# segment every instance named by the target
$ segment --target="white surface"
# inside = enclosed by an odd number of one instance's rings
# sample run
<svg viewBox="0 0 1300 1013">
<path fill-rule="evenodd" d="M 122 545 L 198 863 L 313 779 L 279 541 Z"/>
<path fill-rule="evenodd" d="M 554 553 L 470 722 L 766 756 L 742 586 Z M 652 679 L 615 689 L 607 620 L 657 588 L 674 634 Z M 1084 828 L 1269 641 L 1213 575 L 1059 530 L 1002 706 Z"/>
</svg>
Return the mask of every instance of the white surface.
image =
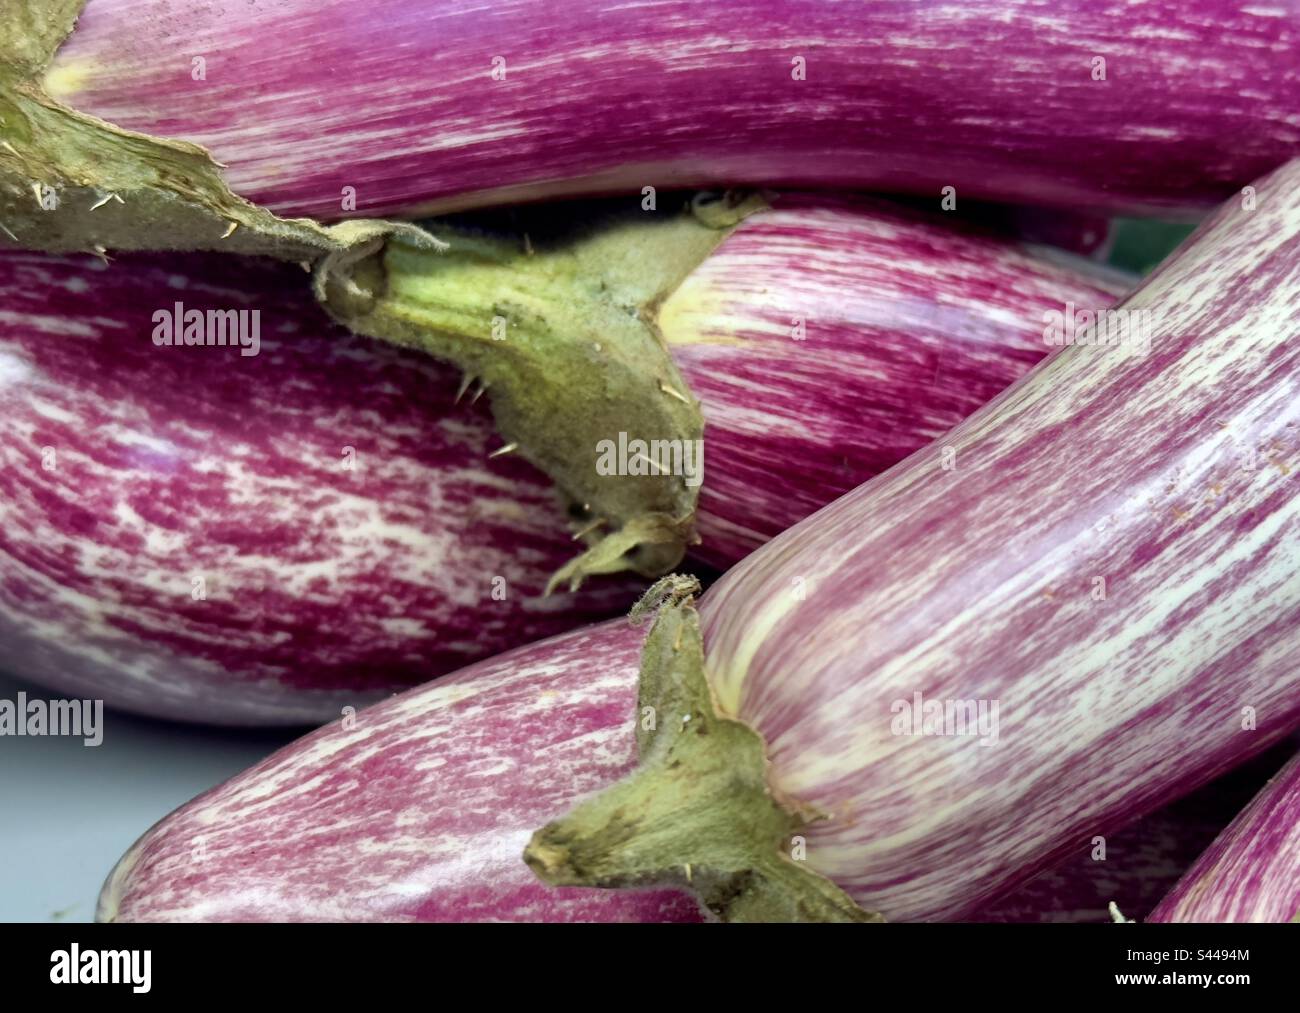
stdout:
<svg viewBox="0 0 1300 1013">
<path fill-rule="evenodd" d="M 0 921 L 91 921 L 100 886 L 120 855 L 156 821 L 181 804 L 249 766 L 301 734 L 301 730 L 256 731 L 204 728 L 142 719 L 106 710 L 103 717 L 103 743 L 90 749 L 78 738 L 0 736 Z M 52 696 L 0 674 L 0 700 L 16 701 L 21 690 L 31 699 Z"/>
</svg>

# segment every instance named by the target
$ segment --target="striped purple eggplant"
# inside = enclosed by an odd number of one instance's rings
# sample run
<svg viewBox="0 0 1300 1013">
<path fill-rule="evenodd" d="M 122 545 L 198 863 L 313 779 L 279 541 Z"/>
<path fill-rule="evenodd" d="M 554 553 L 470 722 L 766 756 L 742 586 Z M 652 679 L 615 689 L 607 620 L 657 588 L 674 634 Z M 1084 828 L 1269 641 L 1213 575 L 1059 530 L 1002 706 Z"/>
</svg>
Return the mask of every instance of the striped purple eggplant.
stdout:
<svg viewBox="0 0 1300 1013">
<path fill-rule="evenodd" d="M 1066 257 L 1059 263 L 964 225 L 903 210 L 884 202 L 838 196 L 790 195 L 772 211 L 750 217 L 657 308 L 656 325 L 705 413 L 706 479 L 700 493 L 695 556 L 723 569 L 837 497 L 941 435 L 995 396 L 1052 350 L 1044 340 L 1045 320 L 1073 305 L 1094 311 L 1108 307 L 1134 283 L 1130 277 Z"/>
<path fill-rule="evenodd" d="M 1257 210 L 1229 205 L 1120 308 L 1154 313 L 1150 347 L 1075 342 L 940 441 L 776 539 L 715 584 L 702 604 L 704 641 L 683 587 L 659 612 L 644 647 L 636 705 L 635 631 L 617 622 L 533 646 L 414 691 L 306 738 L 163 820 L 136 845 L 108 879 L 102 918 L 538 918 L 667 917 L 662 893 L 613 894 L 604 910 L 581 887 L 620 884 L 698 889 L 711 906 L 757 916 L 754 884 L 788 916 L 866 917 L 852 902 L 895 919 L 968 918 L 1014 885 L 1274 743 L 1300 721 L 1300 567 L 1296 483 L 1300 366 L 1293 314 L 1300 296 L 1300 162 L 1259 183 Z M 586 802 L 532 836 L 528 864 L 560 887 L 549 898 L 531 891 L 516 858 L 527 820 Z M 636 751 L 642 763 L 617 783 Z M 752 841 L 737 826 L 764 829 Z M 732 745 L 718 758 L 709 742 Z"/>
<path fill-rule="evenodd" d="M 394 920 L 695 921 L 701 916 L 690 897 L 672 890 L 618 893 L 541 886 L 518 859 L 533 826 L 631 769 L 635 758 L 630 724 L 640 632 L 621 622 L 576 632 L 492 659 L 363 711 L 347 727 L 340 723 L 318 730 L 161 821 L 132 848 L 108 879 L 99 906 L 100 919 L 246 921 Z M 1144 915 L 1277 764 L 1246 777 L 1251 764 L 1110 838 L 1105 862 L 1095 861 L 1096 843 L 1084 842 L 1077 858 L 972 915 L 980 921 L 1108 921 L 1107 904 L 1114 900 L 1130 918 Z"/>
<path fill-rule="evenodd" d="M 538 875 L 563 886 L 693 882 L 710 907 L 729 917 L 964 918 L 1029 875 L 1263 749 L 1300 722 L 1300 493 L 1295 471 L 1300 447 L 1300 161 L 1258 182 L 1258 201 L 1231 201 L 1109 317 L 1099 345 L 1096 327 L 1061 335 L 1072 343 L 944 438 L 782 535 L 729 572 L 704 598 L 697 623 L 689 598 L 662 610 L 647 642 L 641 707 L 666 716 L 642 743 L 643 761 L 635 774 L 536 833 L 526 856 Z"/>
<path fill-rule="evenodd" d="M 238 723 L 317 722 L 390 691 L 625 608 L 633 596 L 625 581 L 576 597 L 539 598 L 549 576 L 572 551 L 561 513 L 543 478 L 517 458 L 500 455 L 482 406 L 454 405 L 457 380 L 437 363 L 332 329 L 296 282 L 297 270 L 200 257 L 171 261 L 128 258 L 108 269 L 98 260 L 9 254 L 0 264 L 7 314 L 0 318 L 0 513 L 0 637 L 3 669 L 40 683 L 158 716 Z M 1044 353 L 1041 316 L 1068 301 L 1100 308 L 1110 303 L 1116 282 L 1052 265 L 992 236 L 949 229 L 880 203 L 792 200 L 789 208 L 750 218 L 672 297 L 660 316 L 679 363 L 705 403 L 710 466 L 702 498 L 700 556 L 723 567 L 944 430 L 1019 376 Z M 177 305 L 197 311 L 249 310 L 261 314 L 260 355 L 246 356 L 234 347 L 157 347 L 153 315 Z M 782 330 L 796 314 L 806 321 L 806 337 L 796 342 Z M 791 446 L 801 466 L 786 470 Z"/>
<path fill-rule="evenodd" d="M 1300 757 L 1295 758 L 1273 778 L 1200 857 L 1151 914 L 1149 922 L 1292 922 L 1300 920 Z"/>
<path fill-rule="evenodd" d="M 320 722 L 400 687 L 620 608 L 629 594 L 626 583 L 540 601 L 547 575 L 572 549 L 545 479 L 519 460 L 488 461 L 492 429 L 481 411 L 454 407 L 455 380 L 429 359 L 348 335 L 328 325 L 301 288 L 297 269 L 206 256 L 178 262 L 132 257 L 108 267 L 95 260 L 9 253 L 2 262 L 5 313 L 0 321 L 0 667 L 17 676 L 149 715 L 248 724 Z M 246 312 L 259 354 L 246 357 L 238 347 L 158 347 L 156 314 Z"/>
<path fill-rule="evenodd" d="M 978 0 L 970 3 L 731 0 L 722 7 L 672 0 L 641 7 L 604 0 L 572 0 L 560 7 L 522 0 L 256 2 L 215 5 L 197 0 L 91 0 L 45 80 L 50 94 L 73 107 L 132 130 L 198 142 L 224 164 L 233 190 L 280 213 L 332 218 L 348 213 L 432 212 L 564 195 L 724 183 L 892 190 L 940 198 L 946 186 L 965 197 L 1164 213 L 1202 210 L 1300 151 L 1300 16 L 1292 0 L 1158 0 L 1115 7 L 1088 0 L 1061 0 L 1048 10 L 1031 0 Z"/>
</svg>

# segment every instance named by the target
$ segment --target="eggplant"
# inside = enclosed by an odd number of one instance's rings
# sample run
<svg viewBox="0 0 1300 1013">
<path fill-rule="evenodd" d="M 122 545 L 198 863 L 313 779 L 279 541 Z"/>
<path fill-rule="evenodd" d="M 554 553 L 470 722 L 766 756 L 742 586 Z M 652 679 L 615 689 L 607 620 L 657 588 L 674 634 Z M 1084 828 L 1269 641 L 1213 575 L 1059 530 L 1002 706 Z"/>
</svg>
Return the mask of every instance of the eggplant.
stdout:
<svg viewBox="0 0 1300 1013">
<path fill-rule="evenodd" d="M 1213 841 L 1273 776 L 1293 758 L 1299 743 L 1294 735 L 1194 792 L 1107 837 L 1095 836 L 1081 843 L 1068 859 L 982 909 L 973 917 L 980 922 L 1109 923 L 1116 919 L 1111 907 L 1127 920 L 1144 922 Z"/>
<path fill-rule="evenodd" d="M 1294 6 L 1206 0 L 1099 6 L 1086 0 L 1058 0 L 1049 17 L 1031 0 L 978 0 L 957 8 L 939 3 L 734 0 L 707 8 L 682 0 L 645 7 L 600 0 L 571 0 L 560 9 L 534 3 L 399 0 L 209 4 L 195 0 L 91 0 L 44 78 L 53 98 L 126 129 L 198 143 L 214 153 L 235 192 L 285 215 L 424 214 L 574 195 L 725 184 L 899 191 L 961 201 L 977 198 L 1133 213 L 1196 216 L 1300 151 L 1300 26 Z"/>
<path fill-rule="evenodd" d="M 1272 778 L 1202 854 L 1151 913 L 1148 922 L 1293 922 L 1300 919 L 1300 757 L 1296 757 Z"/>
<path fill-rule="evenodd" d="M 1 263 L 6 312 L 0 321 L 0 631 L 4 670 L 42 685 L 156 717 L 251 725 L 321 723 L 403 687 L 534 637 L 550 635 L 621 608 L 632 588 L 617 583 L 541 601 L 548 573 L 571 551 L 562 516 L 544 479 L 520 460 L 490 459 L 491 428 L 480 407 L 454 406 L 455 380 L 430 359 L 341 333 L 292 285 L 297 269 L 210 257 L 185 261 L 135 258 L 107 266 L 94 259 L 8 254 Z M 155 316 L 230 310 L 258 314 L 259 354 L 246 357 L 239 348 L 154 344 Z"/>
<path fill-rule="evenodd" d="M 1108 317 L 1106 328 L 1082 334 L 937 442 L 794 527 L 724 575 L 694 611 L 689 594 L 662 610 L 646 649 L 642 704 L 691 718 L 686 725 L 663 721 L 636 774 L 538 831 L 527 853 L 534 871 L 558 886 L 682 881 L 683 869 L 715 863 L 700 895 L 723 917 L 959 919 L 1060 859 L 1070 847 L 1136 819 L 1266 748 L 1300 723 L 1300 491 L 1294 478 L 1300 446 L 1300 360 L 1294 311 L 1300 299 L 1300 161 L 1255 183 L 1258 200 L 1229 201 Z"/>
<path fill-rule="evenodd" d="M 319 729 L 172 814 L 143 836 L 120 861 L 100 893 L 98 921 L 694 921 L 702 918 L 694 898 L 670 889 L 613 893 L 587 889 L 553 889 L 536 881 L 519 857 L 532 828 L 581 793 L 595 790 L 630 769 L 635 761 L 630 727 L 637 658 L 643 633 L 618 620 L 570 633 L 493 658 Z"/>
</svg>

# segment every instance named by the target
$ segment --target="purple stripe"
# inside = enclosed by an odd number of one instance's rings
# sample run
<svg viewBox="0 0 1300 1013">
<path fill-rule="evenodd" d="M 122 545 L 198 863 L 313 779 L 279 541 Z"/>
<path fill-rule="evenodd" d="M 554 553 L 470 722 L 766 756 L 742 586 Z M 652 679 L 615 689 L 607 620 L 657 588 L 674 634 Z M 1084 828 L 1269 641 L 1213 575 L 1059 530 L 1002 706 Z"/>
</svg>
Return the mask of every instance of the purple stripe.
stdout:
<svg viewBox="0 0 1300 1013">
<path fill-rule="evenodd" d="M 208 4 L 199 0 L 90 0 L 79 27 L 56 61 L 53 93 L 74 106 L 128 128 L 201 142 L 225 165 L 234 190 L 282 213 L 339 217 L 343 186 L 355 187 L 357 215 L 478 205 L 569 194 L 728 183 L 902 191 L 932 197 L 952 185 L 961 197 L 1072 205 L 1111 212 L 1202 210 L 1300 151 L 1300 40 L 1293 1 L 1177 0 L 1124 4 L 1103 0 L 976 0 L 959 5 L 908 0 L 842 3 L 821 0 L 731 0 L 723 7 L 673 0 L 645 4 L 575 0 L 559 5 L 523 0 L 394 0 Z M 1096 58 L 1105 59 L 1105 80 L 1094 79 Z M 505 78 L 492 78 L 497 57 L 505 60 Z M 805 80 L 794 80 L 796 59 L 805 60 Z M 205 59 L 203 80 L 195 80 L 195 58 Z"/>
<path fill-rule="evenodd" d="M 937 443 L 810 518 L 737 566 L 706 596 L 703 611 L 711 677 L 724 704 L 762 733 L 769 745 L 775 787 L 834 815 L 808 831 L 808 860 L 870 908 L 897 919 L 960 918 L 1096 834 L 1109 832 L 1269 745 L 1300 721 L 1300 500 L 1295 479 L 1300 450 L 1300 164 L 1261 181 L 1256 211 L 1234 202 L 1122 306 L 1158 311 L 1150 354 L 1083 345 L 1063 350 Z M 973 737 L 894 735 L 894 701 L 912 701 L 917 691 L 932 699 L 999 701 L 1001 738 L 986 748 Z"/>
<path fill-rule="evenodd" d="M 634 765 L 635 678 L 642 633 L 621 621 L 573 633 L 496 658 L 361 712 L 350 730 L 338 722 L 311 734 L 163 820 L 137 843 L 110 877 L 100 901 L 99 918 L 126 921 L 194 920 L 217 921 L 697 921 L 696 902 L 674 891 L 628 892 L 549 888 L 536 880 L 520 858 L 531 831 L 570 805 L 574 798 L 609 783 Z"/>
</svg>

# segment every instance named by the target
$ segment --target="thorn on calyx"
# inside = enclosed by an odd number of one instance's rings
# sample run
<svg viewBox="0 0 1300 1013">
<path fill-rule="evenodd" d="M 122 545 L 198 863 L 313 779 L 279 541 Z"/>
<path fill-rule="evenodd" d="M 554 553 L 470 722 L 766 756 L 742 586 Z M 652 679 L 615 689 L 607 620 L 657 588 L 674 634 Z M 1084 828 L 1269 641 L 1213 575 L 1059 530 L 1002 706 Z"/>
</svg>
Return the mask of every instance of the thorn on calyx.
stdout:
<svg viewBox="0 0 1300 1013">
<path fill-rule="evenodd" d="M 679 391 L 659 380 L 659 388 L 662 392 L 675 398 L 685 404 L 691 404 L 690 399 Z"/>
<path fill-rule="evenodd" d="M 121 204 L 125 204 L 123 200 L 116 192 L 111 192 L 89 207 L 91 211 L 96 210 L 113 200 Z"/>
<path fill-rule="evenodd" d="M 608 522 L 603 518 L 599 518 L 575 533 L 570 540 L 575 541 L 579 541 L 596 530 Z"/>
<path fill-rule="evenodd" d="M 660 608 L 667 604 L 690 604 L 701 591 L 701 585 L 698 579 L 693 576 L 684 574 L 669 574 L 651 585 L 629 612 L 629 620 L 633 626 L 638 626 L 652 613 L 657 613 Z"/>
</svg>

